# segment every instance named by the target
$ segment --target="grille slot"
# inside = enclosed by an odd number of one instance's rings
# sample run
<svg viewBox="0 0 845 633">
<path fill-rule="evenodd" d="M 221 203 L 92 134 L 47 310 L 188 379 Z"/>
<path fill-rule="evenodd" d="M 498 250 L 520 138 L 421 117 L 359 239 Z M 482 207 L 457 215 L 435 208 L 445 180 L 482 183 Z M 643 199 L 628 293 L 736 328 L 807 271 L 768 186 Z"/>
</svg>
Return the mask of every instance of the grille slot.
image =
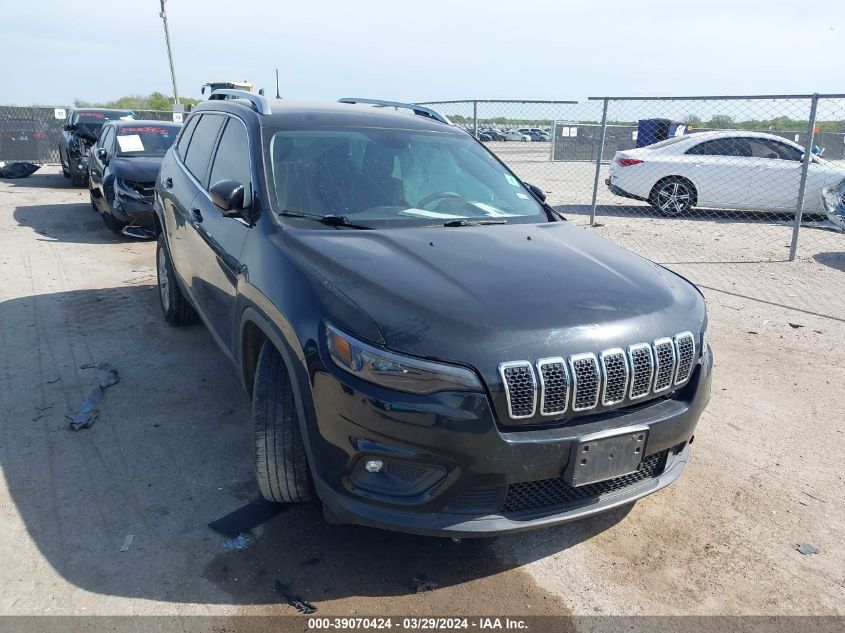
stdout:
<svg viewBox="0 0 845 633">
<path fill-rule="evenodd" d="M 426 468 L 409 463 L 388 461 L 385 468 L 387 473 L 407 483 L 412 483 L 417 481 L 430 471 Z"/>
<path fill-rule="evenodd" d="M 640 343 L 631 346 L 627 349 L 630 361 L 632 376 L 629 395 L 630 399 L 635 400 L 646 396 L 650 392 L 654 371 L 654 361 L 651 346 L 646 343 Z"/>
<path fill-rule="evenodd" d="M 645 458 L 637 472 L 604 481 L 577 487 L 570 486 L 561 478 L 511 484 L 508 488 L 502 512 L 505 515 L 563 506 L 576 506 L 595 501 L 601 498 L 630 491 L 650 483 L 661 474 L 665 466 L 668 451 L 663 451 Z"/>
<path fill-rule="evenodd" d="M 676 360 L 674 343 L 670 337 L 654 340 L 655 366 L 654 392 L 657 393 L 666 390 L 671 386 L 675 373 Z"/>
<path fill-rule="evenodd" d="M 587 353 L 583 354 L 577 354 L 570 357 L 570 365 L 572 370 L 573 388 L 573 411 L 579 411 L 588 410 L 596 407 L 598 403 L 600 376 L 598 364 L 595 354 Z"/>
<path fill-rule="evenodd" d="M 676 350 L 677 366 L 675 381 L 675 385 L 680 385 L 689 379 L 695 360 L 695 340 L 691 332 L 684 332 L 678 334 L 674 337 L 674 341 Z"/>
<path fill-rule="evenodd" d="M 560 357 L 541 359 L 537 361 L 537 368 L 540 384 L 540 413 L 544 416 L 558 415 L 564 413 L 567 409 L 570 383 L 568 370 L 564 359 Z"/>
<path fill-rule="evenodd" d="M 536 399 L 537 383 L 532 365 L 527 361 L 516 361 L 499 364 L 499 371 L 503 382 L 510 416 L 514 419 L 531 418 L 536 412 Z"/>
<path fill-rule="evenodd" d="M 616 348 L 602 351 L 600 355 L 603 377 L 602 404 L 606 406 L 616 404 L 623 401 L 626 395 L 629 377 L 628 364 L 623 349 Z"/>
</svg>

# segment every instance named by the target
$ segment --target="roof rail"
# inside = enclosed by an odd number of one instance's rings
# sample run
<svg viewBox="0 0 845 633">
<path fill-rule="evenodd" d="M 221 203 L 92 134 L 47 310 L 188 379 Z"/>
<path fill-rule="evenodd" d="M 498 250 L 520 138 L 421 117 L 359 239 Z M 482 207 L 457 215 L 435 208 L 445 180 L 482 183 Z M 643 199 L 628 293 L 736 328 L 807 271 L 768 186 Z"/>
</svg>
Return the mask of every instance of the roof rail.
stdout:
<svg viewBox="0 0 845 633">
<path fill-rule="evenodd" d="M 220 95 L 223 100 L 227 96 L 233 97 L 239 99 L 244 99 L 249 101 L 254 109 L 260 114 L 272 114 L 269 102 L 264 96 L 255 94 L 247 91 L 234 89 L 217 89 L 212 92 L 209 97 L 210 100 L 215 99 L 215 95 Z"/>
<path fill-rule="evenodd" d="M 355 104 L 367 104 L 374 105 L 378 107 L 389 107 L 409 109 L 413 111 L 416 115 L 427 117 L 448 125 L 452 125 L 451 121 L 445 116 L 430 108 L 421 105 L 390 101 L 362 98 L 342 98 L 338 100 L 340 103 Z"/>
</svg>

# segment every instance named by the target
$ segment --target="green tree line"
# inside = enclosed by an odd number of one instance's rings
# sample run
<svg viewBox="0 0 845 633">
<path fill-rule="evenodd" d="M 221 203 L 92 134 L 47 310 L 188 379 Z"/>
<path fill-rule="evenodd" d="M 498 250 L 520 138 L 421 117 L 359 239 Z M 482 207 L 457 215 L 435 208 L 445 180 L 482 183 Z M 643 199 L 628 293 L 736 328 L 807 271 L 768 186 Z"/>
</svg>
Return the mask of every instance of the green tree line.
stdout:
<svg viewBox="0 0 845 633">
<path fill-rule="evenodd" d="M 77 107 L 91 107 L 121 109 L 140 110 L 153 110 L 172 111 L 173 99 L 171 95 L 166 95 L 159 92 L 154 92 L 148 95 L 128 95 L 112 101 L 97 102 L 75 99 L 73 104 Z M 190 98 L 180 97 L 180 102 L 187 107 L 196 105 L 200 100 Z"/>
</svg>

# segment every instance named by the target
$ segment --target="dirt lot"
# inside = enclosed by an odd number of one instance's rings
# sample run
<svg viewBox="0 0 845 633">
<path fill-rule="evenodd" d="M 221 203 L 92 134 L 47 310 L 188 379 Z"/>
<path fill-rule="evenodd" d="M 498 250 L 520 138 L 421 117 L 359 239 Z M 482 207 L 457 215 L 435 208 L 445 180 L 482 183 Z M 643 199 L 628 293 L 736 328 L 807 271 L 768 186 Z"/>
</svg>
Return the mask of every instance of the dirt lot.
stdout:
<svg viewBox="0 0 845 633">
<path fill-rule="evenodd" d="M 27 180 L 0 182 L 0 460 L 0 562 L 0 614 L 256 614 L 295 613 L 272 589 L 276 578 L 318 607 L 320 614 L 824 614 L 845 614 L 845 484 L 841 461 L 845 451 L 845 345 L 842 295 L 828 298 L 824 311 L 808 305 L 792 310 L 779 300 L 765 301 L 717 275 L 706 285 L 716 363 L 712 402 L 700 422 L 687 472 L 675 485 L 624 510 L 552 530 L 459 544 L 354 527 L 326 526 L 317 506 L 289 508 L 252 533 L 249 547 L 239 552 L 205 524 L 243 505 L 256 494 L 249 454 L 248 401 L 229 366 L 202 325 L 179 331 L 164 324 L 156 301 L 153 243 L 115 239 L 88 205 L 87 192 L 71 188 L 54 168 L 45 168 Z M 122 381 L 106 391 L 95 425 L 75 433 L 65 428 L 64 414 L 74 409 L 97 381 L 95 370 L 80 367 L 103 360 L 117 367 Z M 771 271 L 764 265 L 744 269 L 763 283 L 774 274 L 794 277 L 798 288 L 820 274 L 809 261 Z M 434 592 L 416 593 L 408 583 L 421 573 L 440 584 Z M 647 218 L 623 216 L 613 220 L 633 231 Z M 795 550 L 798 543 L 813 544 L 821 553 L 804 556 Z M 129 533 L 135 537 L 129 551 L 119 551 Z M 844 274 L 827 265 L 822 274 Z"/>
</svg>

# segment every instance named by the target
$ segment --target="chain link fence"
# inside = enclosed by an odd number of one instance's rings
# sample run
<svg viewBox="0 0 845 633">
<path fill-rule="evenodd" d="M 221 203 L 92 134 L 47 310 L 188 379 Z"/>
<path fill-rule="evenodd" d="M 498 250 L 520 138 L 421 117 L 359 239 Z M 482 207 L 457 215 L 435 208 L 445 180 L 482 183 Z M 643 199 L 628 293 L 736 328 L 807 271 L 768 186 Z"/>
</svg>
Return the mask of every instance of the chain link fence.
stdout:
<svg viewBox="0 0 845 633">
<path fill-rule="evenodd" d="M 845 304 L 845 95 L 805 95 L 780 97 L 592 98 L 585 102 L 474 101 L 426 103 L 472 133 L 526 181 L 547 191 L 547 201 L 573 222 L 592 229 L 631 250 L 674 269 L 704 286 L 843 320 Z"/>
<path fill-rule="evenodd" d="M 40 165 L 59 164 L 58 146 L 67 115 L 72 108 L 68 106 L 38 106 L 30 107 L 0 106 L 0 161 L 8 163 L 24 161 Z M 169 111 L 141 110 L 132 110 L 138 119 L 169 121 L 174 120 L 174 113 Z"/>
</svg>

